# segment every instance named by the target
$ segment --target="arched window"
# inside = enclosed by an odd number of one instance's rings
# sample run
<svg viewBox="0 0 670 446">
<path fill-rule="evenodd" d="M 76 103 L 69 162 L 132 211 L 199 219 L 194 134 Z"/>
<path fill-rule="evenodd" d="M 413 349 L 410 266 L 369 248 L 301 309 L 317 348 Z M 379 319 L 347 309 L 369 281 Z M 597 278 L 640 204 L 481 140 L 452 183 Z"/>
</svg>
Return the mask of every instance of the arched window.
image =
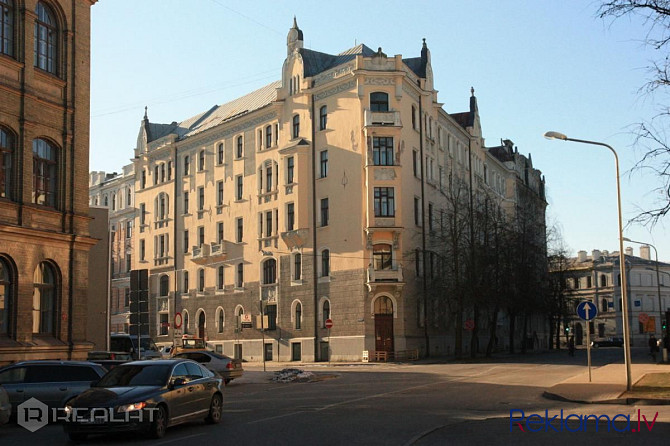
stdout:
<svg viewBox="0 0 670 446">
<path fill-rule="evenodd" d="M 197 316 L 197 332 L 196 334 L 198 338 L 206 338 L 206 334 L 205 330 L 206 324 L 206 316 L 205 311 L 201 309 L 198 315 Z"/>
<path fill-rule="evenodd" d="M 388 296 L 383 296 L 378 298 L 375 302 L 374 307 L 374 314 L 393 314 L 393 302 Z"/>
<path fill-rule="evenodd" d="M 325 105 L 321 107 L 320 106 L 319 117 L 319 129 L 321 130 L 325 130 L 327 126 L 327 106 Z"/>
<path fill-rule="evenodd" d="M 189 275 L 188 271 L 184 271 L 183 274 L 183 291 L 184 293 L 188 293 L 189 289 Z"/>
<path fill-rule="evenodd" d="M 607 285 L 607 276 L 603 274 L 603 275 L 600 276 L 600 286 L 602 287 L 606 287 Z"/>
<path fill-rule="evenodd" d="M 198 270 L 198 291 L 202 293 L 203 291 L 204 293 L 205 283 L 205 270 L 202 268 Z"/>
<path fill-rule="evenodd" d="M 189 331 L 189 314 L 187 310 L 185 308 L 182 312 L 183 316 L 183 330 L 184 334 L 187 334 Z"/>
<path fill-rule="evenodd" d="M 263 284 L 272 284 L 276 283 L 277 276 L 276 273 L 276 259 L 267 259 L 263 264 Z"/>
<path fill-rule="evenodd" d="M 301 280 L 301 270 L 302 268 L 301 255 L 300 253 L 296 253 L 295 255 L 294 253 L 294 280 L 297 281 Z"/>
<path fill-rule="evenodd" d="M 225 316 L 223 308 L 218 308 L 217 315 L 217 325 L 218 333 L 223 333 L 223 331 L 225 320 Z"/>
<path fill-rule="evenodd" d="M 33 310 L 33 333 L 40 334 L 54 334 L 55 330 L 55 322 L 57 298 L 57 276 L 53 266 L 45 261 L 39 264 L 34 273 Z"/>
<path fill-rule="evenodd" d="M 58 171 L 57 167 L 58 161 L 58 149 L 45 140 L 36 138 L 33 142 L 33 186 L 32 203 L 55 207 L 57 199 Z"/>
<path fill-rule="evenodd" d="M 160 296 L 168 296 L 169 292 L 169 277 L 166 275 L 162 275 L 160 278 L 159 286 Z"/>
<path fill-rule="evenodd" d="M 326 320 L 330 319 L 331 315 L 330 308 L 330 304 L 329 300 L 325 300 L 323 303 L 322 310 L 322 323 L 324 328 Z"/>
<path fill-rule="evenodd" d="M 325 277 L 330 275 L 330 259 L 329 250 L 325 248 L 322 252 L 321 257 L 321 277 Z"/>
<path fill-rule="evenodd" d="M 13 57 L 14 55 L 14 7 L 13 0 L 0 0 L 0 53 Z"/>
<path fill-rule="evenodd" d="M 5 335 L 10 335 L 12 332 L 11 327 L 13 323 L 12 315 L 14 304 L 14 284 L 12 283 L 13 275 L 10 263 L 4 258 L 0 257 L 0 336 Z"/>
<path fill-rule="evenodd" d="M 38 2 L 36 11 L 37 15 L 34 32 L 34 65 L 39 68 L 53 74 L 58 74 L 57 66 L 58 56 L 58 28 L 53 11 L 43 2 Z"/>
<path fill-rule="evenodd" d="M 220 290 L 224 288 L 224 266 L 219 266 L 217 270 L 217 288 L 220 289 Z"/>
<path fill-rule="evenodd" d="M 297 330 L 301 329 L 302 310 L 302 306 L 300 302 L 299 302 L 295 304 L 294 321 L 294 328 Z"/>
<path fill-rule="evenodd" d="M 238 136 L 237 138 L 236 151 L 236 158 L 242 158 L 243 156 L 243 138 L 242 136 Z"/>
<path fill-rule="evenodd" d="M 13 156 L 15 149 L 14 139 L 13 135 L 0 126 L 0 197 L 12 199 L 12 186 L 13 160 Z M 0 34 L 2 31 L 2 23 L 0 23 Z M 0 0 L 0 5 L 2 5 L 2 0 Z"/>
<path fill-rule="evenodd" d="M 376 112 L 387 112 L 389 109 L 388 98 L 388 94 L 383 92 L 373 92 L 370 96 L 370 105 L 371 111 Z"/>
<path fill-rule="evenodd" d="M 292 121 L 292 138 L 297 138 L 299 137 L 300 129 L 300 118 L 297 114 L 293 116 Z"/>
<path fill-rule="evenodd" d="M 601 307 L 601 312 L 605 313 L 606 312 L 608 311 L 608 303 L 607 299 L 603 298 L 602 300 Z"/>
<path fill-rule="evenodd" d="M 205 150 L 201 150 L 199 153 L 198 164 L 198 169 L 199 171 L 203 171 L 205 168 Z"/>
</svg>

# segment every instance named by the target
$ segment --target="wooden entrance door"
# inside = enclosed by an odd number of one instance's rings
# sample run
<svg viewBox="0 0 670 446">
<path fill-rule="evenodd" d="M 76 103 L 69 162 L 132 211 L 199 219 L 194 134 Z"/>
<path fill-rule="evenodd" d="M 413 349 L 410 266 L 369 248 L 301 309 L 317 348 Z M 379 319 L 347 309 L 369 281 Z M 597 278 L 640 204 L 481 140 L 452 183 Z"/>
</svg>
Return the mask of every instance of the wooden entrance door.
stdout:
<svg viewBox="0 0 670 446">
<path fill-rule="evenodd" d="M 380 351 L 393 352 L 394 350 L 393 335 L 393 315 L 383 314 L 375 314 L 375 350 Z"/>
</svg>

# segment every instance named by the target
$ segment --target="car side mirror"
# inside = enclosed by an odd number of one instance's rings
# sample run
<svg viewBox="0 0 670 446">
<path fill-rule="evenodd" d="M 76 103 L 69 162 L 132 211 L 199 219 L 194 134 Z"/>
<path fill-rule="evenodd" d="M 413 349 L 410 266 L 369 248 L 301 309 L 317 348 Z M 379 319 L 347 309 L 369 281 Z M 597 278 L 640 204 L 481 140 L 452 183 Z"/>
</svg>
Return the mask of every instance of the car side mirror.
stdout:
<svg viewBox="0 0 670 446">
<path fill-rule="evenodd" d="M 170 384 L 170 389 L 173 389 L 178 387 L 183 386 L 186 384 L 186 380 L 187 379 L 179 377 L 181 378 L 176 378 L 171 381 Z"/>
</svg>

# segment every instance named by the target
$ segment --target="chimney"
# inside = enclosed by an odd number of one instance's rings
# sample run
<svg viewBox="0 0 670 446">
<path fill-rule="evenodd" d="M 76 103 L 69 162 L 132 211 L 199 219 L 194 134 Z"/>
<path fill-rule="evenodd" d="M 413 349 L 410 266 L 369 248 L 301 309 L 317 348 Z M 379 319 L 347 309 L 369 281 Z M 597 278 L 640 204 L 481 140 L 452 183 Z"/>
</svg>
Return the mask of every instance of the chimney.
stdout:
<svg viewBox="0 0 670 446">
<path fill-rule="evenodd" d="M 634 255 L 634 252 L 632 247 L 626 247 L 625 250 L 625 255 L 632 256 Z"/>
<path fill-rule="evenodd" d="M 602 255 L 600 250 L 592 250 L 592 260 L 595 262 L 600 260 Z"/>
<path fill-rule="evenodd" d="M 650 260 L 650 249 L 649 245 L 642 245 L 640 248 L 640 257 L 647 260 Z"/>
<path fill-rule="evenodd" d="M 582 250 L 579 250 L 577 254 L 577 258 L 578 262 L 585 262 L 587 257 L 587 255 L 586 251 Z"/>
</svg>

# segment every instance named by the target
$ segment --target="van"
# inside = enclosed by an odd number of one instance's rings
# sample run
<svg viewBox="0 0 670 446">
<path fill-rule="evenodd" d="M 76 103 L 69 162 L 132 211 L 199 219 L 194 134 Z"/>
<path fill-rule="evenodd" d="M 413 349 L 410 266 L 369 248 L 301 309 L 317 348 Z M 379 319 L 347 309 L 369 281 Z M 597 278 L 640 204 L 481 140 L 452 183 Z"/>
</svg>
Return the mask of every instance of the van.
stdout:
<svg viewBox="0 0 670 446">
<path fill-rule="evenodd" d="M 137 359 L 137 336 L 124 333 L 112 333 L 110 336 L 110 351 L 117 352 L 125 352 L 132 353 L 133 359 Z M 158 348 L 152 339 L 148 336 L 141 336 L 139 348 L 140 354 L 140 359 L 151 359 L 162 358 Z"/>
</svg>

